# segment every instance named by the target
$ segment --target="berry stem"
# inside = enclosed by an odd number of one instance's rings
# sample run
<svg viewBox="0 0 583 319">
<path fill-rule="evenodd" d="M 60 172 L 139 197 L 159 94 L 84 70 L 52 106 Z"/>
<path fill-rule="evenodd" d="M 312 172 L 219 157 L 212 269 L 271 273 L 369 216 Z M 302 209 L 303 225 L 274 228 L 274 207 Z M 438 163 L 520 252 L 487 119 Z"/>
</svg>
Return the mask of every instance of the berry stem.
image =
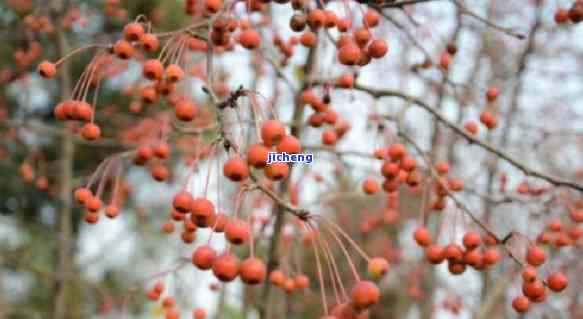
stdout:
<svg viewBox="0 0 583 319">
<path fill-rule="evenodd" d="M 320 285 L 321 296 L 324 310 L 324 314 L 328 315 L 328 308 L 326 300 L 326 296 L 324 288 L 325 282 L 322 274 L 322 270 L 320 258 L 318 249 L 317 244 L 312 241 L 312 242 L 314 249 L 314 253 L 316 258 L 317 264 L 318 278 Z M 306 226 L 313 229 L 313 227 L 309 222 L 304 225 Z"/>
<path fill-rule="evenodd" d="M 370 257 L 357 245 L 351 237 L 347 235 L 345 231 L 343 231 L 341 227 L 340 227 L 332 221 L 320 215 L 316 215 L 319 217 L 325 222 L 329 224 L 330 225 L 344 237 L 355 249 L 368 263 L 370 261 Z"/>
<path fill-rule="evenodd" d="M 63 63 L 68 59 L 77 54 L 89 49 L 94 48 L 107 48 L 107 45 L 99 44 L 89 44 L 75 49 L 64 56 L 54 63 L 56 67 Z"/>
</svg>

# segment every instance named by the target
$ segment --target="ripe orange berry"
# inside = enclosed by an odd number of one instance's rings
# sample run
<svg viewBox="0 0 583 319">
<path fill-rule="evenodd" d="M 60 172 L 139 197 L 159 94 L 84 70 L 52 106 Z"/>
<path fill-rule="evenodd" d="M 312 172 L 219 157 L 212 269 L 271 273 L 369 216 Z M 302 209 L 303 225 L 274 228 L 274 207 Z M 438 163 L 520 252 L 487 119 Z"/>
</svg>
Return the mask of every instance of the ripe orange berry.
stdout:
<svg viewBox="0 0 583 319">
<path fill-rule="evenodd" d="M 73 117 L 78 120 L 88 122 L 89 120 L 90 122 L 93 117 L 93 110 L 90 104 L 84 101 L 81 101 L 77 103 L 74 103 L 73 113 Z"/>
<path fill-rule="evenodd" d="M 480 270 L 484 268 L 483 256 L 482 252 L 478 249 L 475 249 L 471 250 L 467 250 L 464 254 L 464 263 L 465 263 L 470 266 L 477 270 Z"/>
<path fill-rule="evenodd" d="M 368 266 L 368 271 L 372 278 L 378 279 L 385 275 L 388 272 L 389 268 L 389 264 L 387 260 L 383 258 L 377 257 L 378 258 L 373 258 L 369 261 Z"/>
<path fill-rule="evenodd" d="M 378 12 L 376 10 L 372 9 L 369 8 L 363 17 L 363 25 L 368 26 L 366 27 L 372 28 L 378 25 L 380 20 L 380 16 Z"/>
<path fill-rule="evenodd" d="M 203 228 L 212 226 L 214 222 L 215 218 L 215 210 L 214 206 L 212 202 L 204 198 L 197 198 L 193 200 L 191 207 L 191 218 L 194 223 L 198 226 Z"/>
<path fill-rule="evenodd" d="M 420 246 L 426 247 L 432 244 L 432 240 L 430 232 L 424 227 L 418 227 L 415 231 L 413 236 L 417 244 Z"/>
<path fill-rule="evenodd" d="M 461 247 L 459 245 L 455 244 L 448 244 L 444 249 L 444 258 L 445 258 L 449 261 L 456 263 L 462 263 L 464 258 L 463 251 Z"/>
<path fill-rule="evenodd" d="M 338 78 L 336 82 L 337 86 L 338 86 L 345 89 L 352 88 L 354 84 L 354 78 L 352 74 L 344 73 L 346 74 L 343 74 Z"/>
<path fill-rule="evenodd" d="M 416 168 L 416 161 L 413 157 L 406 155 L 401 160 L 400 166 L 402 170 L 406 171 L 407 172 L 411 172 L 415 170 Z"/>
<path fill-rule="evenodd" d="M 369 29 L 363 27 L 355 30 L 353 34 L 354 39 L 357 45 L 361 48 L 365 47 L 369 42 L 372 36 L 372 34 L 369 30 Z"/>
<path fill-rule="evenodd" d="M 567 287 L 568 283 L 567 277 L 562 273 L 560 272 L 552 272 L 547 278 L 547 282 L 549 289 L 550 289 L 555 292 L 560 292 L 564 290 Z"/>
<path fill-rule="evenodd" d="M 170 64 L 166 69 L 166 79 L 171 83 L 175 83 L 180 81 L 183 77 L 184 73 L 182 69 L 179 65 L 174 64 Z"/>
<path fill-rule="evenodd" d="M 341 18 L 339 19 L 338 19 L 336 24 L 339 31 L 341 32 L 345 32 L 349 30 L 352 25 L 352 20 L 351 20 L 347 18 Z"/>
<path fill-rule="evenodd" d="M 247 152 L 247 163 L 252 166 L 256 168 L 261 168 L 265 166 L 268 158 L 269 149 L 259 144 L 255 144 L 250 146 Z"/>
<path fill-rule="evenodd" d="M 278 181 L 288 177 L 290 172 L 290 169 L 288 163 L 282 162 L 276 162 L 265 166 L 264 171 L 267 178 L 273 181 Z"/>
<path fill-rule="evenodd" d="M 115 53 L 118 58 L 126 60 L 132 58 L 134 54 L 134 49 L 133 45 L 128 42 L 124 40 L 118 40 L 115 44 L 113 48 L 113 52 Z"/>
<path fill-rule="evenodd" d="M 228 216 L 223 213 L 217 213 L 215 217 L 215 220 L 212 227 L 214 228 L 214 232 L 219 233 L 223 232 L 230 219 Z"/>
<path fill-rule="evenodd" d="M 173 233 L 175 229 L 175 225 L 170 221 L 166 222 L 162 225 L 162 231 L 167 234 Z"/>
<path fill-rule="evenodd" d="M 536 268 L 527 265 L 524 268 L 521 275 L 524 282 L 532 282 L 536 280 L 537 278 L 537 272 Z"/>
<path fill-rule="evenodd" d="M 140 23 L 134 22 L 130 23 L 129 23 L 124 27 L 123 31 L 124 37 L 127 41 L 138 41 L 140 38 L 144 33 L 145 32 L 143 27 Z"/>
<path fill-rule="evenodd" d="M 515 310 L 516 312 L 521 313 L 528 311 L 530 304 L 529 299 L 523 296 L 519 296 L 515 298 L 514 298 L 512 302 L 512 306 Z"/>
<path fill-rule="evenodd" d="M 528 297 L 531 301 L 536 302 L 537 299 L 543 298 L 546 294 L 545 287 L 541 280 L 534 280 L 536 281 L 528 282 L 523 282 L 522 289 L 524 296 Z"/>
<path fill-rule="evenodd" d="M 300 274 L 295 277 L 294 280 L 295 287 L 296 287 L 299 289 L 306 289 L 308 288 L 310 284 L 310 280 L 309 279 L 306 275 Z"/>
<path fill-rule="evenodd" d="M 154 179 L 159 182 L 161 182 L 166 181 L 169 177 L 170 173 L 168 169 L 165 165 L 164 165 L 160 163 L 153 165 L 151 169 L 151 174 Z"/>
<path fill-rule="evenodd" d="M 282 288 L 283 288 L 284 292 L 289 295 L 289 294 L 293 293 L 296 288 L 295 283 L 295 281 L 291 278 L 286 278 Z"/>
<path fill-rule="evenodd" d="M 211 269 L 213 265 L 216 258 L 216 254 L 215 250 L 211 247 L 207 245 L 203 245 L 198 247 L 193 253 L 192 258 L 192 263 L 201 270 L 207 270 Z"/>
<path fill-rule="evenodd" d="M 85 187 L 81 187 L 77 189 L 76 189 L 74 193 L 74 197 L 77 201 L 78 203 L 83 204 L 87 201 L 86 200 L 93 196 L 92 192 L 87 188 Z"/>
<path fill-rule="evenodd" d="M 175 195 L 173 199 L 173 208 L 177 211 L 183 213 L 187 213 L 190 211 L 193 199 L 192 195 L 189 192 L 185 191 L 181 191 Z"/>
<path fill-rule="evenodd" d="M 502 257 L 500 253 L 497 249 L 492 247 L 493 248 L 490 248 L 486 249 L 483 255 L 483 260 L 485 265 L 488 266 L 495 264 L 500 261 Z"/>
<path fill-rule="evenodd" d="M 500 93 L 497 87 L 493 86 L 489 88 L 486 93 L 486 98 L 488 102 L 492 102 L 496 100 L 498 97 Z"/>
<path fill-rule="evenodd" d="M 308 23 L 311 28 L 315 30 L 316 30 L 322 27 L 326 24 L 326 15 L 324 11 L 320 9 L 314 9 L 309 11 L 308 16 Z"/>
<path fill-rule="evenodd" d="M 266 276 L 266 267 L 264 263 L 260 259 L 251 257 L 252 258 L 245 259 L 241 264 L 240 271 L 240 275 L 241 279 L 245 284 L 252 285 L 256 285 L 263 282 Z"/>
<path fill-rule="evenodd" d="M 449 171 L 449 164 L 445 162 L 438 162 L 435 166 L 435 168 L 438 174 L 441 175 L 446 175 Z"/>
<path fill-rule="evenodd" d="M 335 145 L 338 139 L 338 136 L 335 130 L 333 129 L 329 129 L 322 132 L 322 144 L 330 146 Z"/>
<path fill-rule="evenodd" d="M 426 258 L 430 263 L 435 264 L 440 264 L 444 259 L 444 250 L 441 246 L 434 244 L 428 246 L 425 250 L 425 254 Z"/>
<path fill-rule="evenodd" d="M 276 146 L 277 151 L 281 153 L 285 152 L 290 154 L 295 153 L 300 153 L 302 150 L 301 144 L 300 142 L 295 136 L 291 135 L 286 135 L 281 139 L 280 143 Z"/>
<path fill-rule="evenodd" d="M 465 272 L 466 268 L 466 265 L 462 262 L 455 262 L 451 260 L 448 260 L 448 268 L 449 272 L 453 275 L 460 275 Z"/>
<path fill-rule="evenodd" d="M 277 286 L 281 287 L 285 284 L 286 278 L 285 274 L 280 270 L 274 270 L 270 273 L 269 278 L 269 282 Z"/>
<path fill-rule="evenodd" d="M 371 195 L 376 194 L 380 189 L 379 183 L 375 181 L 375 180 L 371 178 L 368 178 L 363 181 L 362 188 L 365 193 Z"/>
<path fill-rule="evenodd" d="M 267 120 L 262 124 L 261 131 L 261 137 L 263 141 L 266 146 L 275 146 L 280 143 L 280 142 L 284 137 L 286 135 L 285 128 L 282 123 L 276 120 Z"/>
<path fill-rule="evenodd" d="M 165 287 L 164 282 L 158 280 L 152 289 L 152 291 L 156 292 L 156 293 L 160 294 L 164 291 Z"/>
<path fill-rule="evenodd" d="M 150 59 L 145 62 L 143 66 L 143 72 L 142 72 L 144 77 L 151 80 L 159 80 L 162 78 L 164 71 L 164 67 L 161 62 L 157 59 Z"/>
<path fill-rule="evenodd" d="M 241 245 L 247 242 L 251 235 L 251 231 L 250 227 L 248 223 L 242 220 L 238 219 L 230 219 L 226 226 L 224 231 L 226 239 L 231 243 L 235 245 Z"/>
<path fill-rule="evenodd" d="M 471 231 L 466 233 L 463 237 L 463 245 L 467 248 L 465 249 L 471 250 L 477 248 L 481 243 L 481 238 L 479 234 L 475 232 Z"/>
<path fill-rule="evenodd" d="M 327 28 L 332 28 L 336 26 L 338 19 L 334 11 L 327 9 L 328 10 L 324 10 L 325 20 L 325 25 L 323 25 Z"/>
<path fill-rule="evenodd" d="M 379 301 L 381 296 L 380 291 L 377 286 L 373 283 L 369 281 L 360 281 L 353 286 L 351 293 L 351 297 L 352 303 L 355 308 L 359 310 L 363 310 L 368 308 L 375 304 Z"/>
<path fill-rule="evenodd" d="M 490 130 L 491 130 L 497 127 L 497 120 L 496 118 L 491 112 L 487 111 L 482 111 L 480 115 L 480 121 Z"/>
<path fill-rule="evenodd" d="M 472 135 L 473 135 L 477 134 L 478 130 L 478 126 L 476 122 L 474 121 L 468 121 L 464 126 L 465 130 Z"/>
<path fill-rule="evenodd" d="M 311 31 L 307 30 L 300 36 L 300 42 L 303 46 L 308 47 L 314 47 L 317 41 L 317 37 L 315 33 Z"/>
<path fill-rule="evenodd" d="M 362 53 L 359 47 L 352 42 L 342 46 L 338 51 L 337 57 L 340 63 L 344 65 L 355 65 L 360 61 L 362 57 Z"/>
<path fill-rule="evenodd" d="M 239 35 L 239 41 L 242 46 L 250 50 L 251 50 L 255 49 L 259 47 L 261 43 L 261 37 L 259 33 L 253 29 L 248 29 L 244 31 Z"/>
<path fill-rule="evenodd" d="M 155 156 L 161 159 L 165 159 L 169 157 L 171 152 L 171 150 L 169 144 L 165 142 L 158 142 L 153 148 L 153 152 Z"/>
<path fill-rule="evenodd" d="M 96 224 L 99 220 L 100 215 L 98 213 L 94 212 L 88 212 L 84 217 L 84 219 L 87 223 L 92 224 Z"/>
<path fill-rule="evenodd" d="M 225 162 L 223 168 L 223 172 L 225 176 L 232 181 L 237 182 L 245 181 L 249 175 L 249 169 L 246 162 L 240 156 L 236 155 Z"/>
<path fill-rule="evenodd" d="M 186 122 L 191 121 L 195 118 L 198 112 L 198 110 L 197 106 L 193 103 L 187 100 L 183 99 L 176 104 L 175 109 L 175 115 L 178 120 Z"/>
<path fill-rule="evenodd" d="M 554 15 L 554 19 L 557 24 L 563 24 L 569 21 L 569 14 L 568 10 L 562 8 L 558 8 Z"/>
<path fill-rule="evenodd" d="M 221 9 L 223 2 L 222 4 L 222 0 L 205 0 L 204 3 L 204 8 L 206 13 L 212 13 L 210 14 L 216 13 Z"/>
<path fill-rule="evenodd" d="M 527 250 L 526 261 L 531 265 L 537 267 L 545 263 L 546 259 L 546 254 L 544 250 L 538 246 L 530 245 Z"/>
<path fill-rule="evenodd" d="M 224 282 L 228 282 L 232 281 L 236 278 L 239 273 L 239 269 L 240 267 L 238 258 L 234 255 L 230 253 L 225 253 L 222 255 L 217 257 L 214 262 L 212 268 L 213 273 L 220 281 Z"/>
<path fill-rule="evenodd" d="M 368 47 L 368 51 L 371 57 L 377 59 L 384 57 L 388 51 L 388 46 L 385 40 L 381 39 L 376 39 L 372 41 Z"/>
<path fill-rule="evenodd" d="M 55 64 L 50 62 L 46 60 L 43 60 L 38 66 L 38 72 L 42 77 L 47 78 L 53 78 L 56 74 L 57 69 Z"/>
<path fill-rule="evenodd" d="M 196 319 L 205 319 L 207 316 L 207 311 L 201 308 L 198 308 L 193 311 L 193 318 Z"/>
<path fill-rule="evenodd" d="M 85 208 L 90 212 L 97 212 L 101 209 L 102 205 L 102 201 L 96 196 L 91 196 L 90 198 L 86 199 L 85 203 Z"/>
<path fill-rule="evenodd" d="M 149 33 L 145 33 L 139 38 L 139 42 L 142 48 L 147 52 L 153 53 L 154 52 L 158 50 L 159 46 L 159 41 L 157 37 L 153 34 Z"/>
<path fill-rule="evenodd" d="M 159 98 L 158 93 L 155 87 L 151 85 L 149 85 L 141 88 L 140 93 L 141 98 L 144 103 L 149 104 L 155 103 L 158 99 Z"/>
<path fill-rule="evenodd" d="M 114 205 L 110 205 L 105 209 L 105 213 L 107 217 L 112 219 L 118 216 L 119 214 L 119 207 L 118 207 Z"/>
<path fill-rule="evenodd" d="M 81 135 L 84 139 L 92 141 L 98 139 L 101 135 L 101 131 L 99 127 L 93 123 L 87 123 L 82 127 L 81 131 Z"/>
</svg>

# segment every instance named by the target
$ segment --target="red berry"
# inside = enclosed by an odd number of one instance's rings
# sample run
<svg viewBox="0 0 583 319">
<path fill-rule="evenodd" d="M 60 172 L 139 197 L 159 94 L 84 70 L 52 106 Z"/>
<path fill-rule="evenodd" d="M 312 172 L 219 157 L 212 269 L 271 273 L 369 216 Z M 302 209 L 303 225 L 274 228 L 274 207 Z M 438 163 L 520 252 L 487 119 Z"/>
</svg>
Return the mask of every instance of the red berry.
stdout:
<svg viewBox="0 0 583 319">
<path fill-rule="evenodd" d="M 246 243 L 249 239 L 251 235 L 251 231 L 250 227 L 248 223 L 239 219 L 230 219 L 226 226 L 224 231 L 226 239 L 231 243 L 235 245 L 240 245 Z"/>
<path fill-rule="evenodd" d="M 368 308 L 375 304 L 379 301 L 381 296 L 380 291 L 377 286 L 373 283 L 369 281 L 360 281 L 353 286 L 351 293 L 351 298 L 353 306 L 357 309 L 363 310 Z"/>
<path fill-rule="evenodd" d="M 547 278 L 547 282 L 549 289 L 550 289 L 555 292 L 560 292 L 564 290 L 567 287 L 568 283 L 567 277 L 562 273 L 560 272 L 552 272 Z"/>
<path fill-rule="evenodd" d="M 415 230 L 414 234 L 414 238 L 418 245 L 421 246 L 426 247 L 432 244 L 432 240 L 430 232 L 424 227 L 419 227 Z"/>
<path fill-rule="evenodd" d="M 192 259 L 192 263 L 197 267 L 202 270 L 207 270 L 211 269 L 213 265 L 216 258 L 216 253 L 214 249 L 207 245 L 200 246 L 193 252 Z"/>
<path fill-rule="evenodd" d="M 236 278 L 239 273 L 239 267 L 240 267 L 238 258 L 234 255 L 230 253 L 225 253 L 222 255 L 217 257 L 214 262 L 212 268 L 213 273 L 220 281 L 224 282 L 228 282 L 232 281 Z"/>
<path fill-rule="evenodd" d="M 240 276 L 242 281 L 247 284 L 251 285 L 255 285 L 261 283 L 265 280 L 266 274 L 266 267 L 264 263 L 260 259 L 256 258 L 248 258 L 241 263 L 240 272 Z"/>
<path fill-rule="evenodd" d="M 223 167 L 223 172 L 225 176 L 229 179 L 234 182 L 238 182 L 245 181 L 249 176 L 249 169 L 246 162 L 240 157 L 236 155 L 228 160 Z"/>
<path fill-rule="evenodd" d="M 274 146 L 280 143 L 286 134 L 285 129 L 282 123 L 276 120 L 268 120 L 263 123 L 261 129 L 261 136 L 263 141 L 266 146 Z"/>
<path fill-rule="evenodd" d="M 191 210 L 191 218 L 194 223 L 199 227 L 205 228 L 206 227 L 210 227 L 213 225 L 215 218 L 215 210 L 214 206 L 212 202 L 204 198 L 197 198 L 192 201 Z"/>
<path fill-rule="evenodd" d="M 526 260 L 529 264 L 536 267 L 542 265 L 546 260 L 546 255 L 545 251 L 541 248 L 537 246 L 533 245 L 529 246 L 527 251 Z"/>
<path fill-rule="evenodd" d="M 481 243 L 481 238 L 479 234 L 475 232 L 470 231 L 465 234 L 463 238 L 463 243 L 465 247 L 469 250 L 471 250 L 477 248 Z"/>
<path fill-rule="evenodd" d="M 528 311 L 530 304 L 529 299 L 523 296 L 519 296 L 515 298 L 514 298 L 512 302 L 512 306 L 515 310 L 516 312 L 521 313 Z"/>
</svg>

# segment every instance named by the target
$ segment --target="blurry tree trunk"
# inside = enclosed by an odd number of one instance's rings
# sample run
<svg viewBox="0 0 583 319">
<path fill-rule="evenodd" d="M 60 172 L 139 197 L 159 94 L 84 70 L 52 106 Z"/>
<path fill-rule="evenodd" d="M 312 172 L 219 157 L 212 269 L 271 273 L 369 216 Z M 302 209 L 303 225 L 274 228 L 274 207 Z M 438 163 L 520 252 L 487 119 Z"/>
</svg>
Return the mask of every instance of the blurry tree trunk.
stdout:
<svg viewBox="0 0 583 319">
<path fill-rule="evenodd" d="M 60 165 L 60 196 L 61 204 L 56 223 L 57 249 L 56 254 L 57 258 L 55 274 L 53 313 L 53 319 L 57 319 L 66 318 L 67 310 L 67 300 L 68 284 L 71 272 L 72 234 L 72 191 L 74 144 L 73 138 L 65 127 L 61 132 L 60 136 L 61 140 L 60 149 L 61 156 Z M 64 62 L 60 67 L 59 73 L 60 81 L 60 99 L 67 99 L 71 88 L 71 77 L 68 62 Z M 56 29 L 57 51 L 59 56 L 64 56 L 68 50 L 68 45 L 66 39 L 60 26 Z M 54 10 L 62 13 L 65 7 L 63 1 L 54 1 Z"/>
</svg>

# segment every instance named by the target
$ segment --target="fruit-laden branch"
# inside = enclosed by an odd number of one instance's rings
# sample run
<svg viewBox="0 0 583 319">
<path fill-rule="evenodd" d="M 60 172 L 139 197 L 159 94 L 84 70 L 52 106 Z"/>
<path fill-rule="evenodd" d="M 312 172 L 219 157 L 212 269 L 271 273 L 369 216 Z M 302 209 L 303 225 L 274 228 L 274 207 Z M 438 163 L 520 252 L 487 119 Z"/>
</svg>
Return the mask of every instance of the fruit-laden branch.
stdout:
<svg viewBox="0 0 583 319">
<path fill-rule="evenodd" d="M 226 128 L 222 114 L 226 108 L 230 108 L 237 109 L 237 100 L 241 97 L 246 96 L 250 92 L 241 86 L 237 90 L 233 91 L 225 100 L 219 101 L 215 94 L 208 87 L 203 87 L 203 91 L 209 96 L 211 102 L 217 111 L 217 119 L 219 130 L 219 137 L 217 142 L 223 142 L 226 148 L 232 148 L 238 153 L 238 148 L 234 141 L 231 140 L 225 130 Z M 258 189 L 269 197 L 284 210 L 303 220 L 307 220 L 310 215 L 308 211 L 302 208 L 299 208 L 286 201 L 270 190 L 270 189 L 259 183 L 258 178 L 253 174 L 249 174 L 254 184 L 252 188 Z"/>
<path fill-rule="evenodd" d="M 520 266 L 523 267 L 524 263 L 518 259 L 507 245 L 508 241 L 512 238 L 514 233 L 512 232 L 507 235 L 502 239 L 489 229 L 487 225 L 482 222 L 478 217 L 473 214 L 469 208 L 446 187 L 443 189 L 447 192 L 448 197 L 452 199 L 456 206 L 468 216 L 483 230 L 489 235 L 493 237 L 499 245 L 502 245 L 506 250 L 509 257 Z M 438 180 L 439 176 L 429 157 L 415 141 L 415 140 L 399 129 L 398 135 L 411 145 L 421 157 L 425 163 L 428 171 L 432 176 L 434 178 Z"/>
<path fill-rule="evenodd" d="M 397 97 L 410 102 L 424 109 L 436 118 L 440 122 L 444 124 L 471 143 L 479 146 L 491 153 L 496 155 L 520 170 L 527 176 L 535 177 L 546 181 L 556 186 L 561 186 L 573 189 L 583 193 L 583 185 L 541 172 L 529 166 L 513 157 L 504 151 L 499 149 L 487 142 L 473 136 L 464 130 L 464 128 L 449 120 L 440 112 L 420 99 L 395 90 L 385 89 L 377 89 L 356 83 L 353 88 L 367 93 L 376 98 L 385 97 Z M 330 81 L 317 81 L 318 84 L 330 83 Z"/>
</svg>

